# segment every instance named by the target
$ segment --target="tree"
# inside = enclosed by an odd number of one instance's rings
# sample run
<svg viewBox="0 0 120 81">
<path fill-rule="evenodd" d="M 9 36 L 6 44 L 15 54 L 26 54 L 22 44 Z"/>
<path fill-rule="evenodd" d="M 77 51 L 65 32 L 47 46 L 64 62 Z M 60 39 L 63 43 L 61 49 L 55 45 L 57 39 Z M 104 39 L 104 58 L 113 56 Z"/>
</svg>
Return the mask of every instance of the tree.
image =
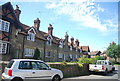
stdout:
<svg viewBox="0 0 120 81">
<path fill-rule="evenodd" d="M 40 56 L 40 52 L 38 48 L 36 48 L 35 51 L 33 58 L 37 60 L 38 60 Z"/>
<path fill-rule="evenodd" d="M 119 58 L 120 56 L 120 45 L 117 45 L 115 42 L 114 44 L 110 44 L 108 48 L 107 49 L 106 54 L 107 52 L 107 56 L 108 56 L 115 59 L 115 62 L 117 62 L 117 58 Z"/>
</svg>

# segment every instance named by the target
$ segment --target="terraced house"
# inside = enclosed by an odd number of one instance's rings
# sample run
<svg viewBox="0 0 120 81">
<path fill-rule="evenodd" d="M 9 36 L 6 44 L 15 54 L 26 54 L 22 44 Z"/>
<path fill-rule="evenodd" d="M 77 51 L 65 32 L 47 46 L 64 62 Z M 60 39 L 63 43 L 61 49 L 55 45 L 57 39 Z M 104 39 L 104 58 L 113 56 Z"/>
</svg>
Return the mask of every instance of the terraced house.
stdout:
<svg viewBox="0 0 120 81">
<path fill-rule="evenodd" d="M 14 10 L 10 2 L 7 3 L 0 6 L 0 43 L 0 57 L 2 57 L 1 60 L 9 60 L 15 58 L 32 58 L 35 52 L 36 47 L 40 52 L 40 56 L 39 58 L 44 61 L 64 61 L 62 60 L 69 61 L 76 61 L 78 57 L 79 58 L 82 57 L 83 54 L 87 55 L 90 51 L 89 46 L 81 46 L 79 45 L 79 41 L 78 39 L 74 40 L 73 36 L 70 40 L 70 42 L 67 40 L 69 40 L 69 36 L 66 31 L 65 38 L 62 39 L 53 35 L 54 29 L 52 25 L 50 23 L 48 26 L 48 32 L 45 32 L 41 31 L 40 24 L 41 20 L 40 22 L 39 18 L 35 19 L 33 23 L 34 23 L 34 26 L 29 26 L 22 23 L 21 23 L 19 19 L 21 11 L 17 5 L 16 4 L 16 9 Z"/>
</svg>

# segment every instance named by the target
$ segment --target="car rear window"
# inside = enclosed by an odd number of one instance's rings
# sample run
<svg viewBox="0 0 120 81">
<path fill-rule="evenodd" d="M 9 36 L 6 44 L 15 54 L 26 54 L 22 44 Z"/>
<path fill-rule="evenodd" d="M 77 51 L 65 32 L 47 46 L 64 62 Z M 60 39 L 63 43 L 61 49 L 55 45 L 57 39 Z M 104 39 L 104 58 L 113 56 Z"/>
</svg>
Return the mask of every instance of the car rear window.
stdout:
<svg viewBox="0 0 120 81">
<path fill-rule="evenodd" d="M 8 65 L 7 64 L 7 68 L 11 68 L 14 62 L 15 61 L 10 61 Z"/>
</svg>

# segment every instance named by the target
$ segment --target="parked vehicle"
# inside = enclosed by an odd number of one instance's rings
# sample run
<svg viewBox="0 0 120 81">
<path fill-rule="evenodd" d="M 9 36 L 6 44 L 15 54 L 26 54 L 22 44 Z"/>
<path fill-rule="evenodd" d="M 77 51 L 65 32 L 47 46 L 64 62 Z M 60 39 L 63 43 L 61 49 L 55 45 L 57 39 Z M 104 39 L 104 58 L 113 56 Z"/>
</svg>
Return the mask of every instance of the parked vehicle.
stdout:
<svg viewBox="0 0 120 81">
<path fill-rule="evenodd" d="M 10 61 L 7 67 L 5 67 L 4 73 L 2 75 L 2 80 L 4 81 L 8 80 L 6 81 L 10 80 L 8 81 L 23 81 L 27 79 L 33 79 L 46 80 L 51 79 L 49 80 L 55 81 L 59 81 L 63 78 L 63 74 L 60 70 L 56 69 L 54 69 L 50 67 L 45 63 L 44 62 L 39 60 L 23 59 L 14 59 Z"/>
<path fill-rule="evenodd" d="M 104 72 L 106 74 L 110 71 L 111 71 L 115 70 L 115 68 L 113 64 L 109 61 L 105 60 L 98 60 L 96 64 L 89 64 L 89 71 L 98 72 Z"/>
</svg>

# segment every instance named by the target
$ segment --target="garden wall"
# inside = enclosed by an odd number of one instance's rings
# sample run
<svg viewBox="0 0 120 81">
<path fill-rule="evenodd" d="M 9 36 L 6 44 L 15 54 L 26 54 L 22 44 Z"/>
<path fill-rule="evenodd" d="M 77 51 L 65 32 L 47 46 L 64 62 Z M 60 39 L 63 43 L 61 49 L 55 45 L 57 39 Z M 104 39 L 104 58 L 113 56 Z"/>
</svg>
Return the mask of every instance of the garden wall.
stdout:
<svg viewBox="0 0 120 81">
<path fill-rule="evenodd" d="M 51 64 L 47 63 L 52 67 L 58 69 L 60 69 L 63 73 L 64 77 L 71 77 L 78 76 L 89 75 L 90 74 L 88 69 L 88 65 L 84 64 L 83 63 L 83 67 L 79 67 L 78 64 L 69 64 L 65 65 L 61 64 L 53 64 L 55 63 Z"/>
</svg>

